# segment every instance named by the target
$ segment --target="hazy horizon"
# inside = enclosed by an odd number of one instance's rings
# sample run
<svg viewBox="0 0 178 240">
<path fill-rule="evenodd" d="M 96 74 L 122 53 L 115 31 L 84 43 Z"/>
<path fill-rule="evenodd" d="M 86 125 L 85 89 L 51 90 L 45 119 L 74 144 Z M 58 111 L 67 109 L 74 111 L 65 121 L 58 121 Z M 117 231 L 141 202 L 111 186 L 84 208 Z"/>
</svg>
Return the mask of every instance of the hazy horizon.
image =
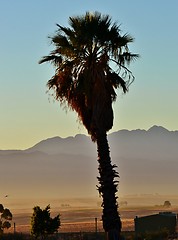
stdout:
<svg viewBox="0 0 178 240">
<path fill-rule="evenodd" d="M 90 197 L 98 198 L 97 184 L 98 168 L 96 144 L 92 143 L 90 137 L 83 135 L 77 135 L 76 137 L 62 138 L 56 137 L 40 141 L 40 142 L 24 151 L 12 151 L 0 150 L 0 182 L 5 184 L 0 188 L 2 196 L 8 195 L 14 199 L 20 197 L 39 198 L 73 198 Z M 178 153 L 177 143 L 178 141 L 178 131 L 169 131 L 163 127 L 153 126 L 148 131 L 142 130 L 135 130 L 131 131 L 123 130 L 109 134 L 108 138 L 110 146 L 112 162 L 118 166 L 117 169 L 120 175 L 118 193 L 119 197 L 136 194 L 154 194 L 155 196 L 162 195 L 178 195 L 177 183 L 178 179 L 177 173 L 178 169 L 177 159 Z"/>
</svg>

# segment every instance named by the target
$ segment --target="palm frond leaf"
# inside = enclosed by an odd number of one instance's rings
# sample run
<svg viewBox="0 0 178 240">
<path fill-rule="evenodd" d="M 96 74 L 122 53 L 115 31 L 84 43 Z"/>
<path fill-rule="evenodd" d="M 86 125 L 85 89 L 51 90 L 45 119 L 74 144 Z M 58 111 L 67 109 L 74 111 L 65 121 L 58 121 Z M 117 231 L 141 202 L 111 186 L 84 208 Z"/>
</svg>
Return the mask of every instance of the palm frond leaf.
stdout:
<svg viewBox="0 0 178 240">
<path fill-rule="evenodd" d="M 39 62 L 39 64 L 46 62 L 50 62 L 54 64 L 55 65 L 56 65 L 62 62 L 62 57 L 60 56 L 53 55 L 50 55 L 46 56 L 42 57 L 42 58 Z"/>
</svg>

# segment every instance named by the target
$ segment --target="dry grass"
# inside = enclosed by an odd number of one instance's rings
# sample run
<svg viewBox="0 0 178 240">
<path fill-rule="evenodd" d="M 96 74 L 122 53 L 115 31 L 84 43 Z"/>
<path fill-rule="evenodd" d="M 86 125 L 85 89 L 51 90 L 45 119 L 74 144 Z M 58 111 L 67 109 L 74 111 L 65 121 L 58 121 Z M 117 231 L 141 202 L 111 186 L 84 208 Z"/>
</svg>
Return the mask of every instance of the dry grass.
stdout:
<svg viewBox="0 0 178 240">
<path fill-rule="evenodd" d="M 95 218 L 97 218 L 97 226 L 98 232 L 99 232 L 103 231 L 101 219 L 101 209 L 97 208 L 65 208 L 67 209 L 63 209 L 60 211 L 61 217 L 61 225 L 60 232 L 94 232 L 95 230 Z M 122 208 L 120 211 L 122 222 L 122 230 L 125 231 L 133 231 L 134 229 L 134 220 L 135 216 L 140 216 L 149 215 L 157 213 L 161 211 L 165 211 L 166 210 L 160 207 L 130 207 L 128 208 Z M 30 232 L 30 219 L 31 213 L 26 212 L 24 213 L 19 213 L 15 214 L 14 213 L 14 218 L 13 220 L 16 224 L 16 230 L 17 232 L 28 233 Z M 176 213 L 178 212 L 178 208 L 174 208 L 168 210 Z M 57 212 L 53 212 L 52 215 L 55 215 L 54 216 L 59 213 Z M 14 230 L 12 226 L 10 232 L 13 232 Z"/>
</svg>

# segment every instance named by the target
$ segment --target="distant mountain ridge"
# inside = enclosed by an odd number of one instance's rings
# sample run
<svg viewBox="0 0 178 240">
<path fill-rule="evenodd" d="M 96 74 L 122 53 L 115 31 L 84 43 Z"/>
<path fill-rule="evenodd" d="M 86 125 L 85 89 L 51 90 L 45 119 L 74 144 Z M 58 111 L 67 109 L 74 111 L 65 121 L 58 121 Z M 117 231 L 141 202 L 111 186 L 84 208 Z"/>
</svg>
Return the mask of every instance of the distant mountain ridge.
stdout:
<svg viewBox="0 0 178 240">
<path fill-rule="evenodd" d="M 144 155 L 148 156 L 148 155 L 152 158 L 160 159 L 164 159 L 166 156 L 170 158 L 175 157 L 176 153 L 178 157 L 178 131 L 170 131 L 163 127 L 154 125 L 148 131 L 139 129 L 135 130 L 121 130 L 109 134 L 108 137 L 109 144 L 111 148 L 111 152 L 112 156 L 122 156 L 123 154 L 126 156 L 135 158 L 136 157 L 140 158 Z M 38 151 L 50 154 L 68 154 L 79 155 L 96 156 L 96 145 L 91 141 L 90 137 L 82 134 L 79 134 L 74 137 L 61 138 L 59 137 L 50 138 L 42 141 L 38 143 L 31 148 L 27 149 L 26 152 L 31 152 Z M 134 153 L 135 156 L 130 156 Z"/>
<path fill-rule="evenodd" d="M 71 197 L 93 196 L 98 194 L 96 190 L 98 170 L 96 145 L 91 140 L 89 136 L 79 134 L 74 137 L 63 138 L 55 137 L 44 140 L 25 150 L 0 150 L 0 183 L 3 183 L 2 191 L 11 195 L 16 195 L 16 194 L 29 196 L 34 195 L 43 197 L 47 195 L 59 197 Z M 122 130 L 108 134 L 108 139 L 110 147 L 112 160 L 118 167 L 120 178 L 119 188 L 122 194 L 153 193 L 174 194 L 178 194 L 177 184 L 178 180 L 178 131 L 170 131 L 160 126 L 154 126 L 147 130 Z"/>
<path fill-rule="evenodd" d="M 91 152 L 90 150 L 94 147 L 94 145 L 91 141 L 90 137 L 87 136 L 82 134 L 79 134 L 74 137 L 70 137 L 72 136 L 65 138 L 57 137 L 49 138 L 45 140 L 43 140 L 32 147 L 28 149 L 24 150 L 27 152 L 39 151 L 44 152 L 50 154 L 64 153 L 69 154 L 78 154 L 78 152 L 75 152 L 77 148 L 81 155 L 82 153 L 85 155 L 88 153 L 90 156 Z M 82 147 L 81 149 L 81 145 L 82 143 Z"/>
<path fill-rule="evenodd" d="M 90 147 L 92 148 L 94 144 L 91 141 L 90 137 L 83 134 L 78 134 L 74 137 L 71 136 L 66 138 L 62 138 L 58 136 L 46 139 L 36 144 L 32 147 L 28 149 L 25 150 L 29 152 L 30 152 L 38 150 L 39 151 L 55 154 L 65 150 L 64 149 L 66 146 L 66 144 L 70 144 L 76 147 L 80 147 L 82 142 L 82 144 L 86 147 L 83 149 Z M 132 137 L 134 134 L 134 137 L 138 136 L 139 134 L 142 139 L 142 136 L 148 137 L 150 134 L 157 138 L 161 137 L 166 134 L 167 135 L 163 137 L 167 137 L 169 136 L 170 138 L 177 137 L 178 139 L 178 131 L 170 131 L 163 127 L 154 125 L 150 129 L 146 130 L 148 131 L 139 129 L 133 130 L 119 130 L 119 131 L 108 134 L 108 139 L 112 141 L 112 138 L 127 138 L 127 136 Z M 74 147 L 71 149 L 74 150 Z M 72 153 L 76 154 L 74 152 L 74 151 Z M 70 149 L 67 150 L 70 151 Z"/>
</svg>

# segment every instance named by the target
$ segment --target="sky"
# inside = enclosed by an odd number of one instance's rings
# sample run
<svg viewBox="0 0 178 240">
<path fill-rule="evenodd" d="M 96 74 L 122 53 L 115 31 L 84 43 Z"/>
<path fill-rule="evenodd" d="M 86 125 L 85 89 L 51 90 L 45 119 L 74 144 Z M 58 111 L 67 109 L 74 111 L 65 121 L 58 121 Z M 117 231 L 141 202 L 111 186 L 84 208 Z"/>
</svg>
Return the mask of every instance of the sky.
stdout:
<svg viewBox="0 0 178 240">
<path fill-rule="evenodd" d="M 68 17 L 83 14 L 87 11 L 98 11 L 104 14 L 108 14 L 112 17 L 113 21 L 117 21 L 123 33 L 129 33 L 136 39 L 130 46 L 130 51 L 140 54 L 140 58 L 129 67 L 135 76 L 135 80 L 131 86 L 128 94 L 124 95 L 118 92 L 118 100 L 114 105 L 114 125 L 111 132 L 123 129 L 148 129 L 154 125 L 160 125 L 170 130 L 178 130 L 178 110 L 177 106 L 178 94 L 178 81 L 177 77 L 178 69 L 178 49 L 177 45 L 178 41 L 178 32 L 177 28 L 178 22 L 178 0 L 173 0 L 169 1 L 163 0 L 125 0 L 127 1 L 114 0 L 110 1 L 106 0 L 74 0 L 68 0 L 64 1 L 58 0 L 33 0 L 29 1 L 25 0 L 0 0 L 0 29 L 1 33 L 0 44 L 0 109 L 1 113 L 0 122 L 0 149 L 25 149 L 32 146 L 41 140 L 56 136 L 64 137 L 73 136 L 77 134 L 88 134 L 83 127 L 77 120 L 77 115 L 69 111 L 67 112 L 46 93 L 47 89 L 46 84 L 48 80 L 54 73 L 54 68 L 48 64 L 39 65 L 38 62 L 43 55 L 48 55 L 52 48 L 48 36 L 53 35 L 57 29 L 56 23 L 64 26 L 68 26 Z"/>
</svg>

